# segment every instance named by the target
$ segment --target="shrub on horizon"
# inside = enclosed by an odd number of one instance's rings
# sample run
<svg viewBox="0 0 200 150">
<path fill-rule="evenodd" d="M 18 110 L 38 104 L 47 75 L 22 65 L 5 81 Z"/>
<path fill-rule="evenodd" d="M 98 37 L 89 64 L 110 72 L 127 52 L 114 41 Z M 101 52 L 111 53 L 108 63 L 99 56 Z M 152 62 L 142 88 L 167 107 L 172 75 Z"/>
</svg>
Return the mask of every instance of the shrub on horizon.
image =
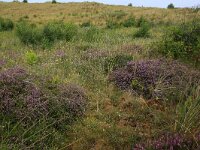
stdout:
<svg viewBox="0 0 200 150">
<path fill-rule="evenodd" d="M 132 3 L 129 3 L 128 6 L 132 7 L 133 6 Z"/>
<path fill-rule="evenodd" d="M 56 4 L 58 2 L 56 0 L 52 0 L 52 4 Z"/>
<path fill-rule="evenodd" d="M 174 9 L 175 7 L 173 3 L 170 4 L 166 7 L 169 9 Z"/>
<path fill-rule="evenodd" d="M 28 3 L 28 0 L 23 0 L 23 3 Z"/>
</svg>

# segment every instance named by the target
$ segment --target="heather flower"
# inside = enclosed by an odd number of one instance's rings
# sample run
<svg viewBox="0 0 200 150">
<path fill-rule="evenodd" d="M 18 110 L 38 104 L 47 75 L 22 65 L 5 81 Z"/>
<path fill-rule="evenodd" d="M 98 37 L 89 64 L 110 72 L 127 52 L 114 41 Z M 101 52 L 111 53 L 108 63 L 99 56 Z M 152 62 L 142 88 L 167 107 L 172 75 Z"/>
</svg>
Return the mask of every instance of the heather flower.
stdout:
<svg viewBox="0 0 200 150">
<path fill-rule="evenodd" d="M 31 78 L 24 69 L 17 67 L 9 69 L 8 69 L 4 71 L 0 72 L 0 100 L 1 98 L 0 105 L 0 109 L 4 114 L 13 115 L 18 119 L 27 118 L 31 119 L 35 119 L 42 114 L 46 114 L 48 109 L 47 104 L 47 102 L 42 93 L 38 87 L 32 83 Z"/>
<path fill-rule="evenodd" d="M 84 110 L 85 112 L 86 100 L 87 98 L 83 89 L 76 85 L 70 84 L 71 85 L 66 85 L 60 86 L 59 90 L 60 90 L 59 98 L 59 102 L 67 111 L 68 112 L 73 116 L 78 116 L 76 117 L 83 115 Z"/>
<path fill-rule="evenodd" d="M 111 73 L 109 77 L 109 81 L 113 82 L 118 87 L 124 90 L 129 89 L 138 94 L 143 96 L 148 99 L 152 98 L 177 100 L 179 98 L 184 99 L 188 94 L 191 87 L 197 87 L 200 81 L 200 72 L 192 70 L 185 66 L 175 61 L 168 61 L 164 59 L 156 59 L 154 60 L 148 60 L 132 61 L 128 62 L 126 66 L 122 68 L 116 70 Z"/>
<path fill-rule="evenodd" d="M 55 53 L 58 58 L 65 58 L 66 56 L 66 54 L 64 50 L 57 50 L 56 53 Z"/>
<path fill-rule="evenodd" d="M 178 133 L 168 133 L 163 135 L 162 135 L 157 138 L 150 141 L 146 142 L 139 143 L 134 146 L 133 150 L 144 150 L 148 149 L 161 150 L 166 149 L 173 150 L 192 149 L 196 149 L 198 147 L 198 143 L 192 138 L 186 136 L 186 135 Z"/>
<path fill-rule="evenodd" d="M 91 60 L 102 58 L 104 58 L 108 56 L 108 54 L 105 50 L 97 49 L 88 49 L 88 50 L 84 52 L 82 56 L 84 60 L 85 59 L 88 60 L 93 59 Z"/>
<path fill-rule="evenodd" d="M 4 66 L 6 63 L 6 61 L 2 60 L 0 60 L 0 67 Z"/>
</svg>

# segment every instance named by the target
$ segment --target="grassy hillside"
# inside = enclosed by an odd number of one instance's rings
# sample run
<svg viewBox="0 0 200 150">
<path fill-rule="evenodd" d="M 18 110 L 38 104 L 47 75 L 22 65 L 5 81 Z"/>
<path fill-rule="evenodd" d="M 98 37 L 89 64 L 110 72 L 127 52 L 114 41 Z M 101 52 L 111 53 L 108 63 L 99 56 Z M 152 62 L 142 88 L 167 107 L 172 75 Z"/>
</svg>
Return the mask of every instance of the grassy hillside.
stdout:
<svg viewBox="0 0 200 150">
<path fill-rule="evenodd" d="M 174 23 L 189 19 L 190 20 L 195 17 L 199 17 L 200 13 L 195 13 L 191 10 L 187 9 L 175 9 L 171 10 L 167 9 L 151 8 L 142 8 L 122 6 L 117 6 L 107 5 L 96 3 L 63 3 L 59 4 L 43 3 L 23 4 L 25 3 L 0 3 L 0 15 L 18 21 L 19 19 L 24 17 L 34 23 L 44 24 L 47 21 L 57 20 L 56 21 L 62 20 L 66 22 L 73 22 L 77 24 L 90 20 L 97 25 L 104 25 L 106 20 L 110 18 L 108 17 L 114 15 L 119 15 L 118 18 L 122 17 L 123 19 L 130 15 L 134 16 L 138 18 L 141 16 L 145 16 L 150 20 L 157 22 L 172 22 Z"/>
<path fill-rule="evenodd" d="M 0 149 L 53 149 L 94 150 L 157 149 L 200 149 L 200 124 L 199 120 L 200 112 L 200 73 L 199 69 L 200 63 L 200 11 L 189 9 L 176 9 L 142 8 L 123 6 L 114 6 L 95 3 L 76 3 L 56 4 L 46 3 L 40 4 L 6 3 L 0 2 L 0 9 L 0 140 Z"/>
</svg>

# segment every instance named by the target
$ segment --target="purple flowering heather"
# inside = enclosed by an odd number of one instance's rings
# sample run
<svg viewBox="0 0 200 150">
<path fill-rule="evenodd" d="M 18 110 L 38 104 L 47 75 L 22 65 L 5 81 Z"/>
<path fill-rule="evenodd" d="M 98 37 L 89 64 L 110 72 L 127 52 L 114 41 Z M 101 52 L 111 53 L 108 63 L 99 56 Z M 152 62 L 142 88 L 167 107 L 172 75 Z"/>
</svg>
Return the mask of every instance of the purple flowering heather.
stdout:
<svg viewBox="0 0 200 150">
<path fill-rule="evenodd" d="M 163 135 L 162 135 L 156 139 L 150 141 L 145 143 L 146 142 L 139 143 L 134 146 L 133 150 L 144 150 L 148 149 L 161 150 L 165 149 L 168 150 L 176 150 L 197 149 L 200 143 L 199 143 L 200 141 L 197 140 L 193 138 L 189 137 L 185 136 L 187 135 L 176 133 L 168 133 Z"/>
<path fill-rule="evenodd" d="M 86 103 L 86 99 L 87 99 L 84 91 L 83 90 L 83 89 L 76 85 L 70 84 L 71 85 L 66 85 L 60 86 L 59 103 L 61 103 L 61 105 L 65 107 L 70 114 L 77 117 L 83 115 L 83 113 L 85 109 Z"/>
<path fill-rule="evenodd" d="M 83 52 L 82 57 L 82 58 L 86 60 L 91 60 L 89 59 L 93 60 L 95 59 L 106 58 L 108 56 L 108 52 L 105 51 L 107 50 L 99 49 L 88 49 L 88 50 Z"/>
<path fill-rule="evenodd" d="M 31 82 L 31 79 L 24 69 L 17 67 L 9 69 L 8 69 L 4 71 L 0 72 L 0 110 L 5 114 L 10 114 L 15 116 L 15 117 L 19 119 L 26 118 L 33 119 L 38 117 L 39 115 L 48 113 L 47 112 L 47 102 L 39 88 Z"/>
<path fill-rule="evenodd" d="M 178 96 L 183 96 L 182 97 L 186 96 L 189 91 L 185 91 L 190 89 L 190 87 L 194 87 L 198 85 L 200 82 L 200 73 L 197 71 L 192 70 L 185 66 L 175 61 L 168 61 L 164 59 L 157 59 L 153 60 L 146 60 L 134 61 L 128 62 L 126 66 L 122 68 L 118 69 L 114 71 L 110 74 L 109 79 L 110 81 L 115 83 L 115 85 L 124 90 L 126 89 L 130 89 L 138 94 L 143 96 L 148 99 L 152 98 L 167 99 L 178 99 Z"/>
<path fill-rule="evenodd" d="M 6 64 L 6 61 L 2 60 L 0 60 L 0 68 Z"/>
<path fill-rule="evenodd" d="M 66 56 L 66 54 L 64 50 L 57 50 L 56 53 L 55 53 L 58 58 L 65 58 Z"/>
</svg>

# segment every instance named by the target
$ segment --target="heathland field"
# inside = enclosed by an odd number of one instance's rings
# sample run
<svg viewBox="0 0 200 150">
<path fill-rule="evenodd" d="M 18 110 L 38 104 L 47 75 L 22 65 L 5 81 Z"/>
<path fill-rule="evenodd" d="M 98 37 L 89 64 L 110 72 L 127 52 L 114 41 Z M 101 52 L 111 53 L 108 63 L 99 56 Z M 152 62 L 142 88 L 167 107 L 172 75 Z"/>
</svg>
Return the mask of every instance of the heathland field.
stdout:
<svg viewBox="0 0 200 150">
<path fill-rule="evenodd" d="M 167 9 L 108 5 L 97 3 L 35 3 L 31 4 L 15 2 L 9 3 L 0 2 L 0 149 L 34 149 L 111 150 L 176 150 L 200 150 L 200 23 L 200 8 L 177 8 Z"/>
</svg>

